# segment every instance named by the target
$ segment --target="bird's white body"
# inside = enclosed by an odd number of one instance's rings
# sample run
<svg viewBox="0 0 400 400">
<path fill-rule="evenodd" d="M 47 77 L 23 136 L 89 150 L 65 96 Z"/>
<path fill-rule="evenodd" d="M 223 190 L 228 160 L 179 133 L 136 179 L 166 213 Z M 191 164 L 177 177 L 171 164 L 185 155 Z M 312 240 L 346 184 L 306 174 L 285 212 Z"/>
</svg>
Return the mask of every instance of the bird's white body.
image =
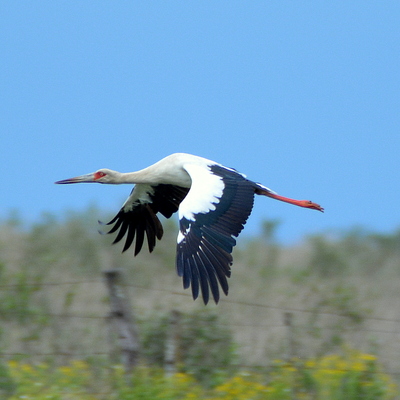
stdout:
<svg viewBox="0 0 400 400">
<path fill-rule="evenodd" d="M 196 298 L 201 290 L 204 302 L 208 302 L 210 288 L 215 302 L 219 301 L 218 283 L 225 293 L 229 292 L 226 278 L 230 276 L 230 267 L 232 263 L 231 253 L 236 240 L 252 210 L 255 193 L 305 207 L 324 211 L 319 205 L 308 201 L 290 199 L 278 195 L 265 186 L 251 181 L 235 170 L 201 157 L 183 153 L 176 153 L 164 158 L 151 166 L 136 172 L 122 173 L 107 169 L 101 169 L 93 173 L 57 182 L 63 184 L 85 182 L 94 182 L 110 184 L 135 184 L 134 188 L 118 214 L 107 225 L 115 224 L 109 233 L 118 232 L 115 242 L 119 241 L 126 235 L 124 251 L 135 241 L 135 255 L 140 251 L 146 234 L 150 252 L 155 247 L 156 239 L 161 239 L 163 232 L 161 224 L 157 216 L 158 211 L 168 218 L 178 210 L 180 225 L 177 241 L 177 273 L 183 277 L 184 288 L 192 286 L 193 297 Z"/>
</svg>

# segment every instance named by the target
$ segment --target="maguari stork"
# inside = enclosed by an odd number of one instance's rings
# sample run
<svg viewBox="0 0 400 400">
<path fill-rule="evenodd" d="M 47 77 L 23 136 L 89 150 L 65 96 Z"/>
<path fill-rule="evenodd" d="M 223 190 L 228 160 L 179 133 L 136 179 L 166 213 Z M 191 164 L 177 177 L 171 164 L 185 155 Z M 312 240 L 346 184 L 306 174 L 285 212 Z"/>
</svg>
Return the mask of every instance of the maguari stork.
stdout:
<svg viewBox="0 0 400 400">
<path fill-rule="evenodd" d="M 156 239 L 160 240 L 163 235 L 162 225 L 157 215 L 159 213 L 168 219 L 178 210 L 179 222 L 179 231 L 177 239 L 176 269 L 179 276 L 183 278 L 183 285 L 185 289 L 191 286 L 193 299 L 197 299 L 200 290 L 205 304 L 209 302 L 210 290 L 216 304 L 220 300 L 219 284 L 224 294 L 228 295 L 228 284 L 227 280 L 230 276 L 233 259 L 231 253 L 236 243 L 236 239 L 242 230 L 252 210 L 255 194 L 265 196 L 302 207 L 320 211 L 325 210 L 319 205 L 307 200 L 297 200 L 281 196 L 265 186 L 250 180 L 236 170 L 204 158 L 184 153 L 175 153 L 144 169 L 134 172 L 122 173 L 108 169 L 100 169 L 93 173 L 55 182 L 59 184 L 66 184 L 95 182 L 105 184 L 135 184 L 134 188 L 118 213 L 107 225 L 113 225 L 108 233 L 118 232 L 113 243 L 117 243 L 126 236 L 123 252 L 127 250 L 135 240 L 134 251 L 135 256 L 140 252 L 146 235 L 149 251 L 152 252 L 156 244 Z"/>
</svg>

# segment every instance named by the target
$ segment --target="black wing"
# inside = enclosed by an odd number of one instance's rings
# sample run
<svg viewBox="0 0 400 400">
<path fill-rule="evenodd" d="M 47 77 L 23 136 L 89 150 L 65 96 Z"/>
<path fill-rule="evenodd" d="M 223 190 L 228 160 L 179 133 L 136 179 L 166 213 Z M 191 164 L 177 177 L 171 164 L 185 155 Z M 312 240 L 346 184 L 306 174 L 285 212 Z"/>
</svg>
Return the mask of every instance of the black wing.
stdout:
<svg viewBox="0 0 400 400">
<path fill-rule="evenodd" d="M 126 236 L 123 252 L 128 249 L 136 237 L 134 255 L 136 256 L 142 248 L 145 235 L 147 236 L 148 248 L 151 253 L 156 245 L 156 239 L 161 239 L 163 235 L 163 230 L 162 225 L 156 214 L 160 212 L 164 217 L 169 218 L 178 210 L 179 205 L 190 189 L 174 185 L 164 184 L 160 184 L 156 186 L 137 184 L 132 191 L 131 194 L 117 215 L 105 225 L 114 225 L 108 233 L 110 234 L 119 231 L 113 243 L 117 243 Z"/>
<path fill-rule="evenodd" d="M 218 165 L 214 165 L 203 172 L 187 170 L 192 179 L 192 190 L 180 206 L 180 234 L 178 238 L 177 253 L 177 269 L 178 275 L 183 277 L 183 287 L 188 288 L 191 284 L 193 299 L 197 299 L 200 289 L 206 305 L 208 301 L 210 288 L 215 302 L 219 302 L 219 284 L 226 296 L 228 292 L 228 286 L 227 279 L 231 273 L 232 257 L 231 253 L 236 243 L 235 237 L 239 235 L 251 212 L 253 207 L 256 184 L 234 170 L 228 169 Z M 199 199 L 203 208 L 207 208 L 205 198 L 197 198 L 190 196 L 194 191 L 198 197 L 202 192 L 211 199 L 209 210 L 190 214 L 191 209 L 198 210 Z M 204 181 L 210 183 L 206 190 L 201 190 L 201 185 L 205 185 Z M 215 195 L 210 188 L 210 184 L 215 186 Z M 215 176 L 210 179 L 210 173 Z M 202 174 L 209 174 L 208 178 Z M 218 196 L 221 191 L 222 187 L 222 195 Z"/>
</svg>

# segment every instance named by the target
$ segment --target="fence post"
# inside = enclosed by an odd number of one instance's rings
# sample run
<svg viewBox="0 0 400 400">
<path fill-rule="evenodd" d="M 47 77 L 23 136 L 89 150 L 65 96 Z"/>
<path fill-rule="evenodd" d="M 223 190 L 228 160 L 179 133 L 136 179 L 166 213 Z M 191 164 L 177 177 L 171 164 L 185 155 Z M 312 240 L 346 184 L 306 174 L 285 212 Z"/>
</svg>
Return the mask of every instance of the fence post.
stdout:
<svg viewBox="0 0 400 400">
<path fill-rule="evenodd" d="M 109 320 L 118 340 L 122 361 L 127 372 L 131 371 L 138 363 L 140 348 L 135 322 L 132 314 L 130 305 L 126 295 L 120 283 L 121 281 L 122 272 L 118 269 L 112 269 L 104 271 L 105 277 L 110 299 L 110 307 Z"/>
<path fill-rule="evenodd" d="M 293 313 L 291 312 L 285 312 L 284 315 L 284 324 L 287 328 L 287 343 L 286 345 L 287 349 L 287 353 L 286 357 L 287 361 L 288 361 L 294 357 L 295 357 L 295 348 L 294 339 L 293 318 Z"/>
<path fill-rule="evenodd" d="M 166 341 L 165 346 L 164 365 L 166 376 L 172 376 L 176 371 L 176 363 L 178 343 L 180 312 L 176 310 L 172 310 L 170 315 Z"/>
</svg>

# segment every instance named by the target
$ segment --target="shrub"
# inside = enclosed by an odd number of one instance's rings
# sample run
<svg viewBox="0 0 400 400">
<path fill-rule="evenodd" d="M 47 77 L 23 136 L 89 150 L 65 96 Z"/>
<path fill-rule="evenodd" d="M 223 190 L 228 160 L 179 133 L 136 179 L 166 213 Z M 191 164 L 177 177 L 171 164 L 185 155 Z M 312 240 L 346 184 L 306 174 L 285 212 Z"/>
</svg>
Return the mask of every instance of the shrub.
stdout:
<svg viewBox="0 0 400 400">
<path fill-rule="evenodd" d="M 212 378 L 218 375 L 221 370 L 231 372 L 235 369 L 236 353 L 232 335 L 229 329 L 221 323 L 220 319 L 216 313 L 203 308 L 202 310 L 180 315 L 177 339 L 177 345 L 178 363 L 180 367 L 180 371 L 193 374 L 196 379 L 204 383 L 212 384 Z M 164 360 L 165 346 L 167 335 L 169 317 L 164 314 L 142 322 L 141 326 L 143 350 L 148 363 L 162 367 Z"/>
</svg>

